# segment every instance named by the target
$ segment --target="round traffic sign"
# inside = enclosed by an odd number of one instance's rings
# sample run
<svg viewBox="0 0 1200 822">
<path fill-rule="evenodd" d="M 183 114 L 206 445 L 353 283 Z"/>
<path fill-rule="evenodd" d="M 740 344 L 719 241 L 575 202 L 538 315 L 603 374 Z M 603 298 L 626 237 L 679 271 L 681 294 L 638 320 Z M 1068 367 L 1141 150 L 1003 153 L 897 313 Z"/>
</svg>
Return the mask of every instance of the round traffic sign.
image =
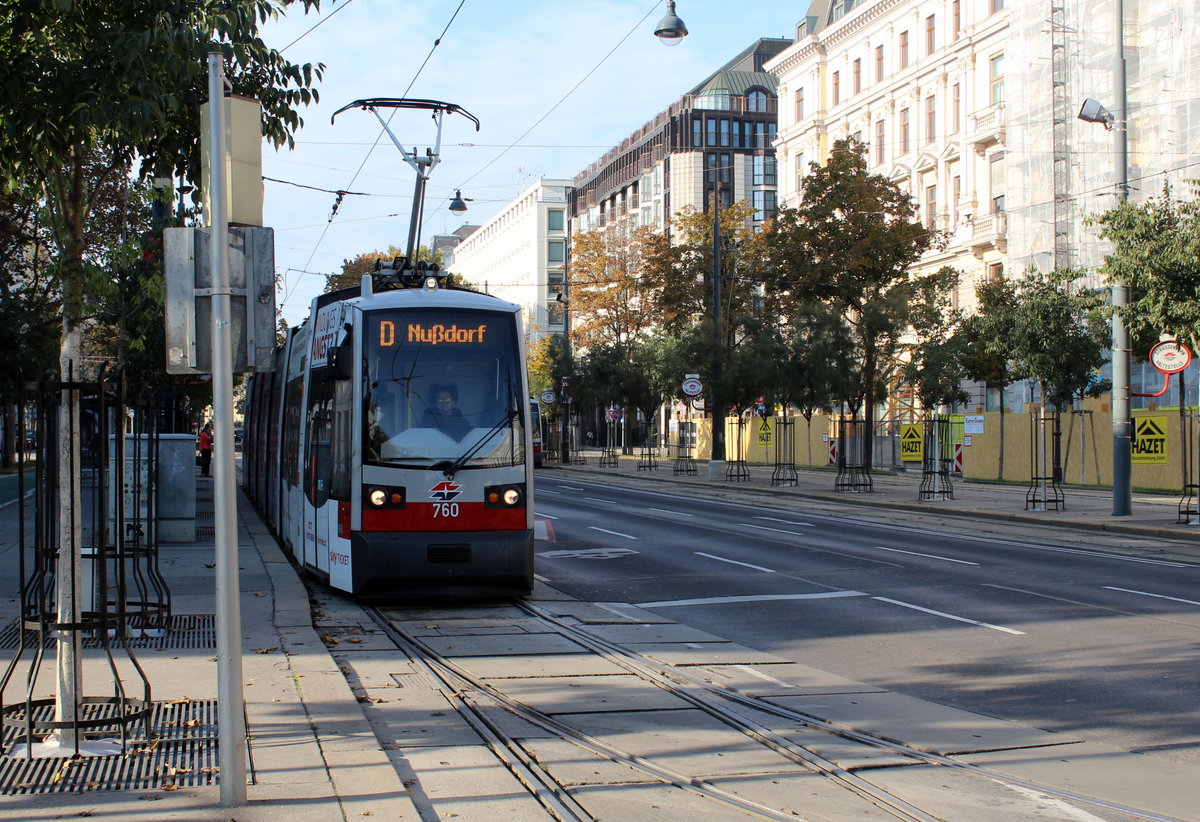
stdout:
<svg viewBox="0 0 1200 822">
<path fill-rule="evenodd" d="M 550 390 L 545 390 L 541 395 L 541 401 L 545 404 L 549 405 L 554 403 L 557 398 L 555 393 Z"/>
<path fill-rule="evenodd" d="M 698 378 L 687 378 L 682 382 L 681 389 L 685 396 L 690 397 L 695 397 L 700 395 L 703 390 L 703 384 Z"/>
<path fill-rule="evenodd" d="M 1163 374 L 1173 374 L 1183 371 L 1191 361 L 1191 351 L 1184 345 L 1176 341 L 1163 341 L 1153 346 L 1150 352 L 1150 360 L 1153 366 Z"/>
</svg>

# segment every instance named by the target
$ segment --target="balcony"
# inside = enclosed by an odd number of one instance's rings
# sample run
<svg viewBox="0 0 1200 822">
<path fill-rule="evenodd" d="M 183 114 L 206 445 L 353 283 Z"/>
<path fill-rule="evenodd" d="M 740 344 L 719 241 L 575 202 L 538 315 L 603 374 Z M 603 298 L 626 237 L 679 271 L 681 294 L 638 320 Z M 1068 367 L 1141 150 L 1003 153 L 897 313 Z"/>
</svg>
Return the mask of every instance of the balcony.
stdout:
<svg viewBox="0 0 1200 822">
<path fill-rule="evenodd" d="M 1003 252 L 1006 248 L 1007 216 L 1004 211 L 987 214 L 976 215 L 972 220 L 972 233 L 968 244 L 977 257 L 987 250 L 994 249 Z"/>
<path fill-rule="evenodd" d="M 979 150 L 993 144 L 1003 144 L 1005 137 L 1006 117 L 1004 104 L 1000 103 L 985 108 L 968 117 L 968 141 Z"/>
</svg>

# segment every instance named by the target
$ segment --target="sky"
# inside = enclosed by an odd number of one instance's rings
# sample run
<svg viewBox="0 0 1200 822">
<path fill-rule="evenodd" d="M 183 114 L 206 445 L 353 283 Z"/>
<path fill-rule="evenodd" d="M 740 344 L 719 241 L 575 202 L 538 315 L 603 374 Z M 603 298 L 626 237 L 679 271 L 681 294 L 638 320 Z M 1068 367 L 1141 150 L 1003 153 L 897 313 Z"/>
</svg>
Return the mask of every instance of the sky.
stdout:
<svg viewBox="0 0 1200 822">
<path fill-rule="evenodd" d="M 415 174 L 370 112 L 354 108 L 329 121 L 334 111 L 357 99 L 380 97 L 426 98 L 457 104 L 481 120 L 480 130 L 459 114 L 444 117 L 440 158 L 428 181 L 421 237 L 425 245 L 433 234 L 452 232 L 464 223 L 483 224 L 540 178 L 570 179 L 762 36 L 792 38 L 809 2 L 732 3 L 727 0 L 676 0 L 676 11 L 690 32 L 678 46 L 665 47 L 652 33 L 667 8 L 664 0 L 324 0 L 320 16 L 295 10 L 262 28 L 263 39 L 294 63 L 325 63 L 324 78 L 316 85 L 321 101 L 299 110 L 304 122 L 292 149 L 263 146 L 264 222 L 275 231 L 276 272 L 282 277 L 276 305 L 293 326 L 306 316 L 311 299 L 323 290 L 325 274 L 340 271 L 341 263 L 360 254 L 407 244 Z M 395 110 L 389 128 L 409 151 L 433 146 L 438 131 L 428 111 Z M 468 214 L 456 217 L 445 208 L 457 189 L 470 201 Z M 348 193 L 332 215 L 338 190 Z"/>
</svg>

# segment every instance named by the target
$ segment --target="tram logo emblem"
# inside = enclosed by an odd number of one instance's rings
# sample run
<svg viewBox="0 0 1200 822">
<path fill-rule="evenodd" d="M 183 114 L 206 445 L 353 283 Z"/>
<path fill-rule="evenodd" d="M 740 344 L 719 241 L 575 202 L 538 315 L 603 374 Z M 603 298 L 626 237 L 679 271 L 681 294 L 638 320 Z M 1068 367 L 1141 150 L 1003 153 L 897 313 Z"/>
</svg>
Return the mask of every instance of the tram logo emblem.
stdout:
<svg viewBox="0 0 1200 822">
<path fill-rule="evenodd" d="M 451 501 L 460 495 L 462 486 L 449 480 L 444 480 L 434 485 L 430 490 L 430 498 L 436 500 L 443 502 Z"/>
</svg>

